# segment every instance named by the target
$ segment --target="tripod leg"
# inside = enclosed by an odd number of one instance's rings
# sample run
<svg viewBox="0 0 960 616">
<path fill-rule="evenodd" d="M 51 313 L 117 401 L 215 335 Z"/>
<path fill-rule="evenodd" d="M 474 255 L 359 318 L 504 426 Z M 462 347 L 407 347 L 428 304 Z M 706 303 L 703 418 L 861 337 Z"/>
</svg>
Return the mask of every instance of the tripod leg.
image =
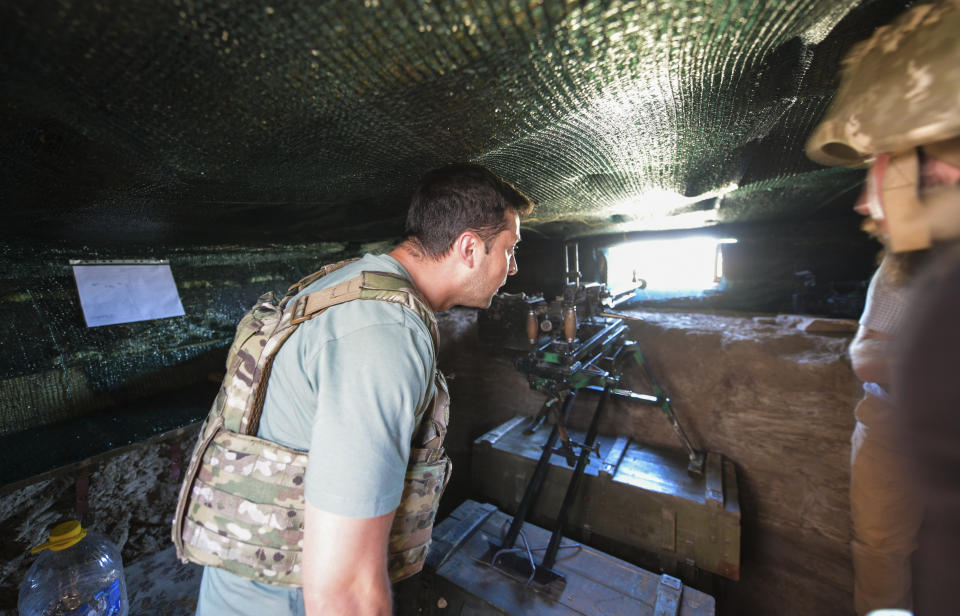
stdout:
<svg viewBox="0 0 960 616">
<path fill-rule="evenodd" d="M 556 525 L 547 548 L 541 567 L 550 570 L 555 563 L 567 517 L 587 465 L 597 434 L 599 422 L 610 394 L 611 385 L 608 383 L 605 387 L 603 393 L 595 411 L 585 439 L 585 446 L 581 448 L 581 452 L 559 511 L 557 517 Z"/>
<path fill-rule="evenodd" d="M 528 511 L 537 497 L 541 488 L 549 468 L 549 460 L 559 433 L 559 426 L 555 424 L 546 442 L 543 447 L 543 451 L 522 499 L 509 530 L 502 544 L 498 549 L 508 549 L 513 547 Z M 573 404 L 576 394 L 576 390 L 571 390 L 566 396 L 561 414 L 563 419 L 567 417 Z"/>
<path fill-rule="evenodd" d="M 673 429 L 688 453 L 688 472 L 695 475 L 703 475 L 705 457 L 703 452 L 695 449 L 680 424 L 675 412 L 672 408 L 669 398 L 665 394 L 658 383 L 640 349 L 638 347 L 633 349 L 634 358 L 643 371 L 653 391 L 654 396 L 659 400 L 659 406 L 668 419 Z"/>
</svg>

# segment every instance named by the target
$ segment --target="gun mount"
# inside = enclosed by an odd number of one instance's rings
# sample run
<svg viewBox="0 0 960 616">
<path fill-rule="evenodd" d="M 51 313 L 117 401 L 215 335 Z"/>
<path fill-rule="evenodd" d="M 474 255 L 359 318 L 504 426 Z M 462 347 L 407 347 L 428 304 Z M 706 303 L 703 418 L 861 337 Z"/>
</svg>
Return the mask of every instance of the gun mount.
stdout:
<svg viewBox="0 0 960 616">
<path fill-rule="evenodd" d="M 551 595 L 559 592 L 566 582 L 553 569 L 568 512 L 591 454 L 598 455 L 595 443 L 600 420 L 610 396 L 660 408 L 688 454 L 688 472 L 692 475 L 704 475 L 705 453 L 694 448 L 686 435 L 668 398 L 658 383 L 637 343 L 627 339 L 629 317 L 611 310 L 632 291 L 613 297 L 603 283 L 582 284 L 579 268 L 579 250 L 576 243 L 567 243 L 564 248 L 565 285 L 562 296 L 549 303 L 542 296 L 498 295 L 484 325 L 501 328 L 501 337 L 517 346 L 526 347 L 526 355 L 515 360 L 516 367 L 526 375 L 531 388 L 547 394 L 548 399 L 524 431 L 529 434 L 539 430 L 549 416 L 553 415 L 553 426 L 509 530 L 501 543 L 491 543 L 487 558 L 491 565 L 522 573 Z M 558 514 L 555 527 L 541 564 L 532 567 L 532 556 L 522 557 L 514 547 L 521 527 L 542 486 L 552 454 L 561 454 L 574 470 Z M 580 392 L 601 393 L 583 443 L 576 442 L 569 437 L 565 424 L 574 400 Z M 625 366 L 630 360 L 638 367 L 652 392 L 640 393 L 621 387 Z M 517 345 L 519 327 L 526 339 Z M 646 285 L 640 280 L 638 289 Z"/>
</svg>

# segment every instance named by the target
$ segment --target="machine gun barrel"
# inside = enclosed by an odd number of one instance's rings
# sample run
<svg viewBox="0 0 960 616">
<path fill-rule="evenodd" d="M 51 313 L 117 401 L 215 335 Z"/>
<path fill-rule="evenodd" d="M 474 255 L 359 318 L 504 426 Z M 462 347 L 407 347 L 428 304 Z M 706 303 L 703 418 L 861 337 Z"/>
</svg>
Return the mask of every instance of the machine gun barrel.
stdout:
<svg viewBox="0 0 960 616">
<path fill-rule="evenodd" d="M 580 388 L 588 378 L 618 378 L 596 364 L 607 356 L 618 357 L 621 353 L 622 339 L 628 328 L 621 320 L 602 320 L 598 323 L 583 322 L 581 327 L 589 325 L 592 331 L 587 339 L 574 345 L 554 339 L 533 348 L 527 356 L 519 358 L 515 362 L 518 369 L 527 374 L 532 387 L 548 391 L 554 391 L 570 388 Z"/>
<path fill-rule="evenodd" d="M 614 321 L 606 324 L 603 328 L 580 345 L 571 355 L 573 360 L 577 361 L 594 348 L 601 339 L 604 339 L 604 345 L 610 342 L 627 330 L 627 326 L 621 321 Z"/>
</svg>

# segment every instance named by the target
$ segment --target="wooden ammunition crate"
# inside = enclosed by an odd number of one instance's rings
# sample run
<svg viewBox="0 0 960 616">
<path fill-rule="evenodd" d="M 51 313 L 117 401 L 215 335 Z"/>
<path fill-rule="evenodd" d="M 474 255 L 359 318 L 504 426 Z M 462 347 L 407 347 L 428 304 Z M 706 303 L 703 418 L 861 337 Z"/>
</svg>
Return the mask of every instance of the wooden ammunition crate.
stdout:
<svg viewBox="0 0 960 616">
<path fill-rule="evenodd" d="M 433 529 L 433 539 L 423 576 L 419 613 L 429 615 L 458 615 L 495 614 L 518 615 L 675 616 L 711 616 L 715 614 L 715 600 L 710 595 L 685 586 L 677 579 L 667 575 L 657 575 L 591 548 L 563 539 L 554 570 L 564 576 L 565 586 L 556 597 L 540 591 L 514 575 L 489 566 L 485 557 L 491 540 L 498 542 L 505 535 L 512 518 L 492 505 L 467 500 Z M 550 537 L 550 532 L 526 522 L 523 527 L 523 536 L 533 550 L 534 560 L 539 563 Z"/>
<path fill-rule="evenodd" d="M 740 557 L 740 514 L 735 466 L 720 454 L 708 452 L 703 476 L 693 476 L 687 472 L 687 457 L 683 451 L 651 447 L 622 437 L 598 436 L 599 456 L 592 454 L 568 517 L 565 534 L 625 559 L 671 572 L 701 569 L 735 580 L 739 579 Z M 523 433 L 530 419 L 522 416 L 512 419 L 474 441 L 472 464 L 473 493 L 511 514 L 515 513 L 552 427 L 546 424 L 530 436 Z M 541 493 L 526 519 L 552 529 L 572 473 L 565 457 L 554 454 Z M 570 439 L 583 443 L 583 433 L 570 430 Z"/>
</svg>

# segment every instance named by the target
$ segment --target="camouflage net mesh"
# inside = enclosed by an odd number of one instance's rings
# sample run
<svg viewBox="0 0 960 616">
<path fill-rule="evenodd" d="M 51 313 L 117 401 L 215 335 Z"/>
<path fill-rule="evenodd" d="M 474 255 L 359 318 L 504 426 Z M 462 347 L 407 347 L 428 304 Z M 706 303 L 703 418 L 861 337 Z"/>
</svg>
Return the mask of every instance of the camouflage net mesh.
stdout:
<svg viewBox="0 0 960 616">
<path fill-rule="evenodd" d="M 410 189 L 420 174 L 447 161 L 472 160 L 486 164 L 531 196 L 539 207 L 526 226 L 553 238 L 604 232 L 802 219 L 851 205 L 862 173 L 821 168 L 806 159 L 802 146 L 834 93 L 837 64 L 848 47 L 905 8 L 902 0 L 804 0 L 721 2 L 711 0 L 571 1 L 366 0 L 335 2 L 279 0 L 89 0 L 2 1 L 0 7 L 0 199 L 6 207 L 0 237 L 0 294 L 7 316 L 0 327 L 0 436 L 110 408 L 123 410 L 132 399 L 207 381 L 205 371 L 217 369 L 240 314 L 270 285 L 281 289 L 323 262 L 363 252 L 359 243 L 397 238 Z M 85 329 L 68 263 L 68 259 L 170 258 L 187 317 L 94 329 Z M 284 248 L 253 249 L 274 241 Z"/>
<path fill-rule="evenodd" d="M 340 243 L 276 247 L 222 246 L 185 249 L 138 250 L 139 257 L 168 258 L 186 316 L 90 328 L 86 327 L 69 259 L 78 257 L 91 260 L 129 257 L 129 253 L 78 248 L 48 247 L 39 252 L 28 245 L 5 245 L 0 256 L 3 273 L 0 277 L 0 292 L 7 317 L 0 326 L 0 435 L 50 423 L 109 407 L 128 409 L 133 401 L 204 383 L 204 396 L 215 390 L 222 374 L 226 349 L 233 337 L 237 321 L 262 293 L 272 290 L 281 295 L 295 280 L 327 263 L 346 258 L 348 248 Z"/>
<path fill-rule="evenodd" d="M 531 195 L 540 207 L 530 225 L 560 236 L 593 231 L 682 227 L 806 214 L 852 189 L 862 178 L 855 172 L 824 170 L 805 159 L 802 145 L 832 95 L 837 62 L 846 48 L 905 7 L 891 0 L 789 0 L 781 2 L 715 2 L 707 0 L 653 0 L 630 2 L 365 0 L 354 2 L 171 0 L 164 2 L 44 0 L 28 3 L 4 2 L 0 10 L 4 120 L 3 198 L 16 209 L 7 231 L 121 241 L 103 227 L 124 228 L 127 237 L 161 241 L 176 236 L 283 234 L 285 239 L 370 239 L 396 235 L 411 183 L 424 171 L 447 161 L 470 159 L 487 164 Z"/>
</svg>

